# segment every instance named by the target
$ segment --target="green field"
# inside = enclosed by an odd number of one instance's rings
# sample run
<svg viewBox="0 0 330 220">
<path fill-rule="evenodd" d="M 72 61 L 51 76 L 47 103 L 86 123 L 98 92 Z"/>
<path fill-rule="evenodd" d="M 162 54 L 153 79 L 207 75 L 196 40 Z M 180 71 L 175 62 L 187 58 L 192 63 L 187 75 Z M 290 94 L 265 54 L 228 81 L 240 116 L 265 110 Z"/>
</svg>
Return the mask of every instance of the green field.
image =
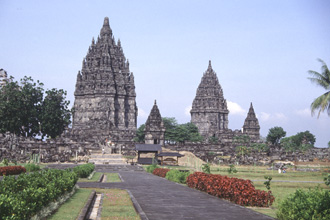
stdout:
<svg viewBox="0 0 330 220">
<path fill-rule="evenodd" d="M 279 174 L 277 170 L 267 170 L 268 167 L 260 166 L 237 166 L 236 168 L 238 172 L 233 174 L 228 173 L 229 166 L 211 166 L 211 173 L 214 174 L 226 175 L 226 176 L 252 180 L 255 187 L 258 189 L 267 191 L 263 181 L 265 181 L 264 176 L 271 176 L 272 178 L 271 185 L 270 183 L 272 193 L 275 197 L 275 201 L 270 208 L 256 208 L 252 207 L 251 209 L 276 218 L 276 212 L 278 208 L 279 203 L 285 199 L 289 194 L 293 194 L 297 189 L 306 189 L 313 188 L 318 186 L 325 189 L 329 189 L 329 187 L 325 185 L 323 179 L 327 174 L 328 167 L 319 167 L 320 172 L 311 172 L 295 171 L 289 168 L 286 173 Z M 302 181 L 312 181 L 311 183 L 307 183 Z M 275 182 L 277 181 L 288 181 L 286 182 Z M 296 182 L 288 182 L 290 181 L 298 181 Z M 260 181 L 254 181 L 256 180 L 262 180 Z"/>
</svg>

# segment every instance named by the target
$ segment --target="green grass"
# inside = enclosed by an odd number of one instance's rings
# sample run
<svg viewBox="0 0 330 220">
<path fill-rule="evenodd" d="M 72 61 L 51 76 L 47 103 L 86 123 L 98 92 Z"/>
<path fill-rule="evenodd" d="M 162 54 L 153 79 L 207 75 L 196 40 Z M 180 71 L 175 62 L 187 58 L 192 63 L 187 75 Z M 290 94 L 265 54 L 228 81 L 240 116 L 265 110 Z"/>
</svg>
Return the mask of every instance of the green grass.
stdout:
<svg viewBox="0 0 330 220">
<path fill-rule="evenodd" d="M 265 185 L 263 184 L 265 180 L 263 176 L 270 176 L 273 178 L 271 182 L 271 191 L 275 198 L 275 202 L 273 204 L 270 208 L 265 208 L 247 207 L 256 211 L 270 216 L 276 218 L 276 212 L 281 201 L 282 201 L 290 195 L 294 193 L 298 189 L 304 189 L 313 188 L 319 186 L 322 188 L 329 189 L 324 183 L 310 183 L 288 182 L 274 182 L 274 180 L 293 181 L 315 181 L 324 182 L 323 179 L 328 173 L 322 172 L 309 172 L 295 171 L 291 169 L 287 169 L 287 173 L 283 173 L 279 174 L 276 170 L 267 170 L 267 167 L 263 166 L 235 166 L 238 172 L 234 174 L 228 174 L 227 170 L 230 166 L 212 166 L 211 171 L 212 174 L 218 174 L 225 175 L 231 177 L 254 180 L 263 180 L 261 181 L 255 181 L 253 182 L 256 189 L 267 191 Z"/>
<path fill-rule="evenodd" d="M 79 178 L 78 182 L 97 182 L 102 174 L 103 173 L 96 172 L 90 180 L 86 178 Z"/>
<path fill-rule="evenodd" d="M 102 212 L 101 214 L 102 220 L 116 219 L 135 220 L 139 220 L 140 218 L 138 214 L 136 212 L 133 204 L 129 195 L 126 190 L 116 189 L 92 189 L 99 193 L 104 193 L 104 195 L 102 207 Z"/>
<path fill-rule="evenodd" d="M 319 181 L 323 182 L 323 178 L 327 175 L 327 173 L 321 172 L 309 172 L 295 171 L 291 169 L 288 169 L 286 173 L 283 173 L 279 174 L 277 170 L 267 170 L 267 167 L 253 166 L 238 166 L 235 168 L 239 171 L 238 172 L 234 174 L 228 174 L 227 170 L 228 170 L 229 167 L 225 166 L 217 167 L 212 166 L 211 169 L 211 173 L 214 174 L 218 174 L 225 175 L 231 177 L 254 180 L 264 180 L 264 176 L 270 176 L 274 179 L 273 180 L 296 181 Z"/>
<path fill-rule="evenodd" d="M 92 190 L 90 189 L 78 189 L 75 194 L 62 205 L 60 207 L 53 215 L 47 218 L 49 220 L 75 220 L 78 216 L 81 210 L 84 206 Z"/>
<path fill-rule="evenodd" d="M 329 187 L 324 184 L 310 183 L 299 183 L 279 182 L 271 182 L 271 191 L 275 198 L 275 201 L 271 207 L 267 209 L 263 208 L 253 208 L 253 210 L 257 211 L 275 218 L 276 216 L 276 212 L 281 201 L 282 201 L 286 198 L 291 194 L 292 194 L 298 189 L 306 189 L 313 188 L 319 186 L 325 189 L 329 189 Z M 263 182 L 254 182 L 254 185 L 256 189 L 264 190 L 267 191 L 267 190 L 264 185 Z"/>
<path fill-rule="evenodd" d="M 121 178 L 120 180 L 118 173 L 104 173 L 107 177 L 107 182 L 121 182 Z"/>
</svg>

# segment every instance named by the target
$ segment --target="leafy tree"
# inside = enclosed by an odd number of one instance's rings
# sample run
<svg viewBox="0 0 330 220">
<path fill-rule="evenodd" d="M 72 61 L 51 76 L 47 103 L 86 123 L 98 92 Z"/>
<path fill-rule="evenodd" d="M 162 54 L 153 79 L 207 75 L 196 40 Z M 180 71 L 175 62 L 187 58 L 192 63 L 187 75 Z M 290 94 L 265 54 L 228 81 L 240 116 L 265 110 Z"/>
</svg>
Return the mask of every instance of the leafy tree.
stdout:
<svg viewBox="0 0 330 220">
<path fill-rule="evenodd" d="M 308 131 L 304 131 L 306 132 L 301 132 L 297 133 L 294 137 L 294 141 L 298 146 L 304 144 L 308 144 L 314 146 L 315 140 L 316 142 L 315 136 Z"/>
<path fill-rule="evenodd" d="M 32 78 L 25 76 L 19 83 L 13 81 L 13 77 L 11 77 L 11 82 L 7 83 L 1 90 L 0 95 L 0 129 L 2 133 L 9 131 L 19 136 L 24 136 L 33 137 L 39 134 L 39 122 L 38 118 L 41 111 L 41 103 L 43 99 L 43 84 L 38 81 L 34 82 Z"/>
<path fill-rule="evenodd" d="M 46 136 L 55 137 L 63 132 L 64 129 L 70 122 L 71 113 L 68 109 L 69 101 L 65 101 L 66 91 L 53 89 L 46 92 L 46 96 L 43 100 L 44 92 L 43 85 L 40 81 L 35 82 L 31 77 L 24 77 L 19 83 L 11 78 L 10 82 L 7 82 L 0 90 L 0 133 L 10 132 L 20 136 L 34 137 L 39 134 L 41 136 L 40 128 L 43 132 L 42 136 Z"/>
<path fill-rule="evenodd" d="M 319 63 L 320 61 L 322 65 L 321 69 L 322 71 L 321 73 L 311 70 L 307 71 L 312 77 L 307 78 L 319 86 L 320 86 L 326 90 L 326 92 L 325 93 L 314 100 L 311 105 L 311 110 L 313 116 L 315 112 L 315 111 L 319 109 L 318 115 L 318 119 L 319 117 L 321 112 L 327 110 L 328 115 L 330 116 L 330 72 L 327 66 L 323 60 L 319 59 L 318 58 Z"/>
<path fill-rule="evenodd" d="M 328 148 L 330 148 L 330 140 L 328 143 Z"/>
<path fill-rule="evenodd" d="M 281 146 L 288 151 L 296 151 L 298 150 L 305 151 L 309 149 L 314 147 L 314 144 L 316 140 L 314 135 L 309 132 L 310 131 L 306 131 L 304 132 L 300 132 L 295 135 L 281 139 Z"/>
<path fill-rule="evenodd" d="M 145 124 L 143 124 L 137 129 L 136 133 L 136 137 L 134 139 L 135 142 L 144 142 L 145 140 L 145 134 L 144 130 L 145 128 Z"/>
<path fill-rule="evenodd" d="M 189 137 L 187 141 L 194 142 L 198 142 L 203 141 L 203 138 L 199 133 L 198 129 L 196 125 L 190 122 L 182 125 L 187 129 L 189 136 Z"/>
<path fill-rule="evenodd" d="M 274 127 L 269 129 L 269 132 L 266 138 L 267 141 L 275 145 L 278 145 L 280 142 L 281 138 L 285 137 L 286 136 L 286 132 L 284 131 L 282 127 Z"/>
<path fill-rule="evenodd" d="M 168 143 L 174 143 L 175 141 L 175 130 L 178 125 L 178 124 L 175 118 L 173 117 L 163 117 L 162 119 L 166 130 L 165 133 L 165 142 Z"/>
<path fill-rule="evenodd" d="M 43 136 L 47 136 L 53 138 L 63 133 L 66 127 L 71 123 L 70 119 L 71 117 L 71 113 L 69 109 L 68 110 L 69 101 L 65 100 L 67 92 L 63 90 L 52 89 L 46 91 L 46 96 L 42 103 L 41 120 L 41 129 Z"/>
</svg>

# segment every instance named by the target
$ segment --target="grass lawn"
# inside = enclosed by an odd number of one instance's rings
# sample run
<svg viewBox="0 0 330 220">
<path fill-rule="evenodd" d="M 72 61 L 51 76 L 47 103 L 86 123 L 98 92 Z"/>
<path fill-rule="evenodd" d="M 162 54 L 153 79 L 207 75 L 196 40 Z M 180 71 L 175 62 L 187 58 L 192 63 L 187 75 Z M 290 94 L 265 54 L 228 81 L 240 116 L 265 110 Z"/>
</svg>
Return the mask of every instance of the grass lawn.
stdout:
<svg viewBox="0 0 330 220">
<path fill-rule="evenodd" d="M 91 179 L 83 178 L 79 178 L 78 182 L 97 182 L 102 174 L 103 173 L 97 172 L 96 172 Z"/>
<path fill-rule="evenodd" d="M 90 189 L 78 189 L 75 194 L 62 205 L 60 207 L 53 215 L 47 218 L 49 220 L 75 220 L 78 216 L 81 210 L 84 206 L 92 190 Z"/>
<path fill-rule="evenodd" d="M 118 173 L 105 173 L 103 174 L 107 176 L 107 182 L 121 182 L 121 178 L 120 180 Z"/>
<path fill-rule="evenodd" d="M 279 174 L 277 170 L 267 170 L 268 167 L 264 166 L 236 166 L 237 171 L 239 172 L 232 174 L 228 174 L 227 170 L 230 168 L 227 166 L 212 166 L 211 169 L 211 173 L 214 174 L 218 174 L 225 175 L 231 177 L 254 180 L 264 180 L 264 176 L 270 176 L 273 178 L 272 180 L 298 181 L 319 181 L 323 182 L 323 178 L 329 173 L 321 172 L 323 171 L 317 172 L 309 172 L 295 171 L 292 169 L 288 169 L 286 173 L 283 173 Z"/>
<path fill-rule="evenodd" d="M 139 220 L 140 218 L 138 214 L 136 212 L 133 204 L 129 195 L 126 190 L 116 189 L 99 189 L 95 188 L 91 190 L 94 190 L 98 193 L 104 193 L 104 195 L 102 207 L 102 212 L 101 214 L 102 220 L 115 219 L 135 220 Z"/>
<path fill-rule="evenodd" d="M 272 193 L 275 197 L 275 201 L 270 208 L 259 208 L 251 207 L 251 209 L 264 214 L 268 215 L 272 217 L 276 217 L 276 212 L 278 208 L 280 202 L 282 201 L 291 194 L 292 194 L 298 189 L 306 189 L 313 188 L 318 186 L 322 188 L 329 189 L 329 187 L 325 185 L 323 179 L 329 173 L 321 172 L 309 172 L 295 171 L 288 169 L 287 173 L 283 173 L 279 174 L 276 170 L 267 170 L 267 167 L 251 166 L 235 166 L 238 172 L 234 174 L 228 174 L 227 170 L 230 167 L 224 166 L 211 166 L 211 174 L 218 174 L 225 175 L 231 177 L 254 180 L 264 180 L 262 181 L 253 181 L 255 188 L 262 190 L 267 191 L 263 181 L 265 181 L 264 176 L 270 176 L 273 178 L 270 185 Z M 273 180 L 294 181 L 318 181 L 324 183 L 310 183 L 288 182 L 274 182 Z"/>
<path fill-rule="evenodd" d="M 118 175 L 118 173 L 105 173 L 103 174 L 107 176 L 107 182 L 121 182 L 121 180 Z M 77 181 L 80 182 L 96 182 L 98 181 L 100 177 L 103 173 L 99 172 L 96 172 L 90 180 L 86 178 L 81 178 Z"/>
<path fill-rule="evenodd" d="M 111 219 L 139 220 L 140 218 L 136 212 L 133 204 L 127 191 L 119 189 L 108 189 L 90 188 L 86 189 L 82 188 L 78 189 L 76 193 L 54 213 L 51 217 L 47 218 L 49 220 L 75 220 L 78 216 L 81 210 L 84 206 L 92 190 L 94 190 L 98 193 L 103 193 L 104 195 L 101 214 L 102 220 Z"/>
</svg>

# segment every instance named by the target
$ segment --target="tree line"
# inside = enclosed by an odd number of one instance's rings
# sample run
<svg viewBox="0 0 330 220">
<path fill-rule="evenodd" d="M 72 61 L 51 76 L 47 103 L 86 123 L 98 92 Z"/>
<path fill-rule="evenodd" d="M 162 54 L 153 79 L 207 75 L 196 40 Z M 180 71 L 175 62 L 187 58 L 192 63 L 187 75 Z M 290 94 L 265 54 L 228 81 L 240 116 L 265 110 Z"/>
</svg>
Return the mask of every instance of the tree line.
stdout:
<svg viewBox="0 0 330 220">
<path fill-rule="evenodd" d="M 196 125 L 192 123 L 178 124 L 177 120 L 173 117 L 163 117 L 162 119 L 166 130 L 165 133 L 165 140 L 164 140 L 166 144 L 185 144 L 185 142 L 199 142 L 203 141 L 203 137 L 199 134 L 198 129 Z M 136 136 L 134 140 L 134 141 L 139 142 L 144 142 L 145 133 L 144 132 L 145 128 L 145 124 L 142 124 L 137 130 Z"/>
<path fill-rule="evenodd" d="M 32 78 L 26 76 L 19 81 L 14 81 L 14 78 L 11 76 L 4 86 L 0 88 L 0 132 L 3 133 L 9 132 L 20 136 L 29 137 L 33 137 L 37 136 L 54 138 L 62 133 L 68 126 L 71 122 L 71 111 L 68 107 L 70 102 L 66 100 L 66 91 L 54 88 L 46 91 L 43 88 L 44 84 L 38 81 L 35 82 Z"/>
</svg>

